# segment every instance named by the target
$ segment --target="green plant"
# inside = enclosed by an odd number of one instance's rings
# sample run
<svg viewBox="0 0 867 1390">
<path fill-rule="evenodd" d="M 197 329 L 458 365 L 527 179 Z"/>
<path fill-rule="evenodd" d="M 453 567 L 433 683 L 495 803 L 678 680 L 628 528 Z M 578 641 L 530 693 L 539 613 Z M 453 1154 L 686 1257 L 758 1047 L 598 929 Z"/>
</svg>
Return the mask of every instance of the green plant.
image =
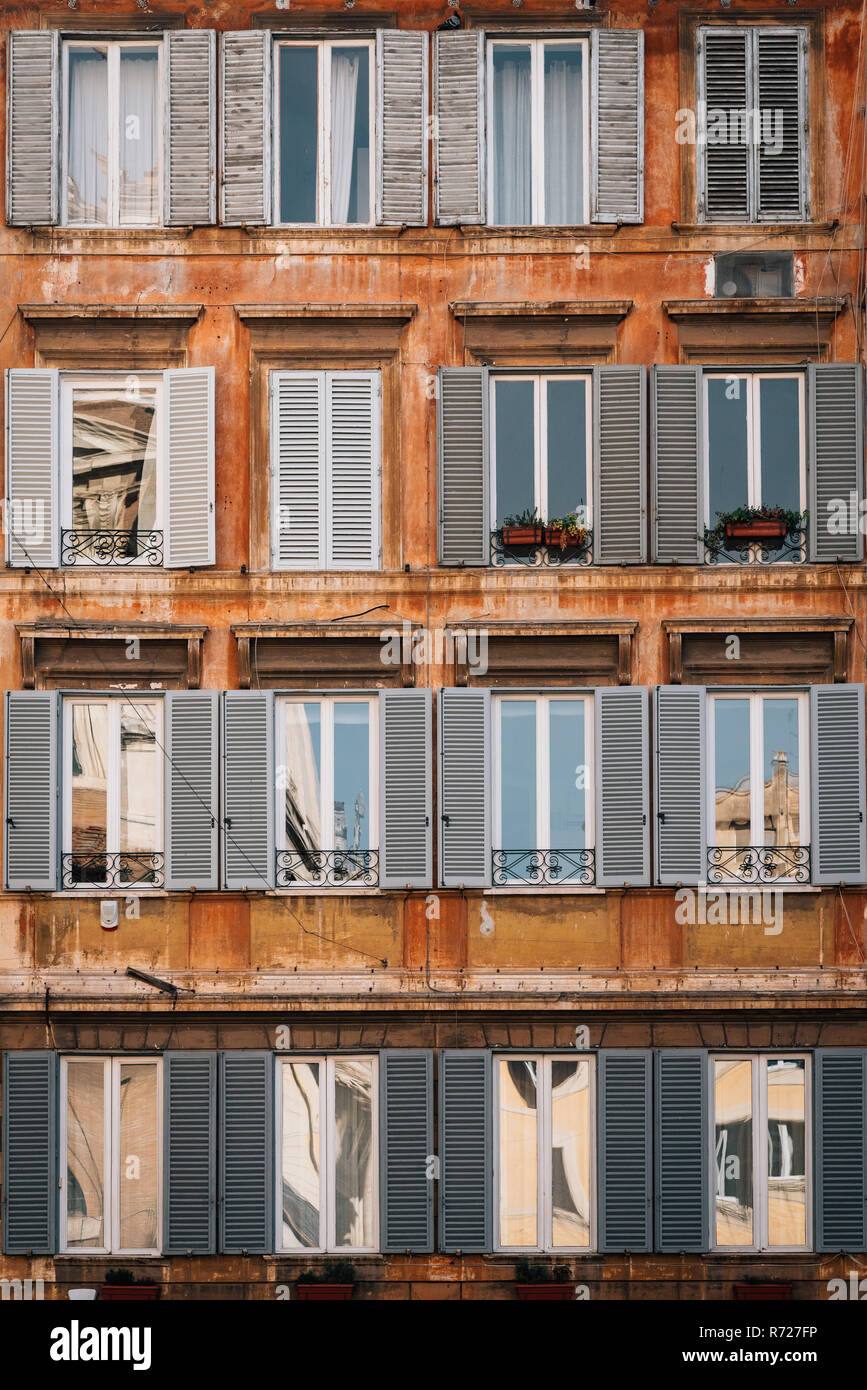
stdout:
<svg viewBox="0 0 867 1390">
<path fill-rule="evenodd" d="M 564 516 L 551 519 L 547 524 L 547 530 L 560 532 L 560 548 L 565 549 L 567 545 L 580 546 L 586 542 L 588 534 L 587 528 L 582 517 L 576 510 Z"/>
<path fill-rule="evenodd" d="M 515 1270 L 517 1281 L 523 1283 L 568 1283 L 572 1281 L 573 1276 L 568 1264 L 559 1264 L 552 1266 L 543 1262 L 523 1259 L 516 1262 Z"/>
<path fill-rule="evenodd" d="M 545 524 L 539 516 L 535 507 L 531 510 L 527 509 L 513 516 L 509 516 L 504 519 L 503 525 L 517 527 L 540 527 Z"/>
<path fill-rule="evenodd" d="M 319 1270 L 308 1270 L 301 1273 L 296 1283 L 303 1284 L 319 1283 L 336 1284 L 354 1284 L 356 1280 L 356 1271 L 352 1264 L 346 1261 L 331 1261 Z"/>
<path fill-rule="evenodd" d="M 730 525 L 748 523 L 753 521 L 766 520 L 785 522 L 787 534 L 801 530 L 805 526 L 808 514 L 782 508 L 763 505 L 739 507 L 729 511 L 716 513 L 718 519 L 714 528 L 705 528 L 702 538 L 707 548 L 713 550 L 725 549 L 727 542 L 726 528 Z"/>
</svg>

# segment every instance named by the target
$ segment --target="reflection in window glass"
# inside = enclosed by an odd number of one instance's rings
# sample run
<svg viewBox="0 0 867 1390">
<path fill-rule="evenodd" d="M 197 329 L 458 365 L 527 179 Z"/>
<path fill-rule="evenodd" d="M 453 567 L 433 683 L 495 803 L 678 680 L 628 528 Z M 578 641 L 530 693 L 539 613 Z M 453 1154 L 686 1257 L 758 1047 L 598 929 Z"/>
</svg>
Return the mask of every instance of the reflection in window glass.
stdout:
<svg viewBox="0 0 867 1390">
<path fill-rule="evenodd" d="M 587 770 L 585 747 L 585 700 L 550 700 L 549 718 L 550 849 L 583 849 L 586 845 L 586 792 Z"/>
<path fill-rule="evenodd" d="M 373 1162 L 373 1064 L 371 1059 L 334 1059 L 335 1225 L 335 1247 L 370 1248 L 374 1243 L 374 1192 L 375 1176 Z"/>
<path fill-rule="evenodd" d="M 791 377 L 769 377 L 759 379 L 761 458 L 761 501 L 766 505 L 799 512 L 801 508 L 799 381 Z"/>
<path fill-rule="evenodd" d="M 541 519 L 541 513 L 536 496 L 535 477 L 535 455 L 534 384 L 533 380 L 500 378 L 494 381 L 496 453 L 496 526 L 501 528 L 506 518 L 536 508 Z"/>
<path fill-rule="evenodd" d="M 585 379 L 553 378 L 544 383 L 547 408 L 547 498 L 544 515 L 547 520 L 576 513 L 586 516 L 587 502 L 587 401 L 588 383 Z"/>
<path fill-rule="evenodd" d="M 118 531 L 127 533 L 118 554 L 134 557 L 142 553 L 138 536 L 155 528 L 157 517 L 157 415 L 155 386 L 133 377 L 129 389 L 74 386 L 72 401 L 72 529 L 76 531 Z M 79 548 L 82 557 L 93 556 L 97 542 L 93 541 L 89 550 L 86 545 Z"/>
<path fill-rule="evenodd" d="M 544 59 L 545 224 L 549 225 L 580 224 L 583 220 L 584 195 L 583 186 L 583 151 L 582 50 L 580 45 L 545 45 Z"/>
<path fill-rule="evenodd" d="M 768 1060 L 767 1067 L 768 1223 L 769 1246 L 774 1247 L 803 1246 L 807 1240 L 806 1173 L 806 1064 L 804 1059 Z"/>
<path fill-rule="evenodd" d="M 320 1062 L 312 1061 L 295 1063 L 284 1062 L 282 1066 L 282 1126 L 281 1195 L 282 1247 L 287 1248 L 318 1248 L 322 1244 L 321 1227 L 322 1197 L 322 1140 L 320 1114 Z"/>
<path fill-rule="evenodd" d="M 717 1059 L 714 1064 L 715 1074 L 714 1104 L 715 1108 L 716 1222 L 715 1231 L 716 1245 L 730 1247 L 754 1245 L 753 1171 L 752 1062 L 748 1059 Z"/>
<path fill-rule="evenodd" d="M 361 852 L 370 848 L 370 793 L 369 778 L 370 760 L 369 703 L 337 701 L 334 707 L 334 817 L 333 827 L 334 848 Z"/>
<path fill-rule="evenodd" d="M 536 1060 L 498 1059 L 499 1071 L 499 1245 L 510 1248 L 535 1247 L 540 1243 L 538 1227 L 538 1109 Z"/>
<path fill-rule="evenodd" d="M 590 1063 L 587 1059 L 562 1061 L 551 1059 L 551 1179 L 553 1236 L 552 1243 L 555 1248 L 589 1248 L 591 1239 L 590 1213 L 591 1193 L 591 1150 Z"/>
<path fill-rule="evenodd" d="M 285 223 L 315 223 L 317 219 L 318 138 L 318 50 L 314 47 L 280 45 L 279 50 L 280 172 L 280 220 Z"/>
<path fill-rule="evenodd" d="M 331 160 L 331 220 L 335 225 L 370 222 L 369 50 L 365 47 L 344 46 L 331 48 L 332 126 Z"/>
<path fill-rule="evenodd" d="M 492 219 L 495 224 L 516 226 L 530 224 L 533 220 L 532 195 L 532 172 L 531 51 L 529 46 L 509 45 L 494 45 L 493 52 L 493 129 L 492 135 L 493 193 Z"/>
<path fill-rule="evenodd" d="M 709 501 L 710 524 L 715 525 L 718 515 L 749 504 L 748 381 L 740 377 L 723 378 L 709 377 L 707 382 Z"/>
<path fill-rule="evenodd" d="M 157 1112 L 157 1064 L 120 1064 L 119 1133 L 119 1151 L 117 1159 L 119 1174 L 119 1244 L 121 1249 L 148 1250 L 156 1249 L 158 1238 L 158 1135 Z"/>
<path fill-rule="evenodd" d="M 535 700 L 502 700 L 500 706 L 501 848 L 507 851 L 539 848 L 537 826 L 536 730 L 537 710 Z M 514 863 L 518 875 L 525 874 L 529 867 L 529 857 Z"/>
<path fill-rule="evenodd" d="M 104 1248 L 107 1244 L 105 1226 L 105 1123 L 104 1064 L 102 1060 L 82 1060 L 68 1063 L 67 1070 L 66 1132 L 66 1210 L 67 1244 L 69 1249 Z"/>
<path fill-rule="evenodd" d="M 764 839 L 765 845 L 782 847 L 798 845 L 800 841 L 799 790 L 799 702 L 796 698 L 762 699 L 764 739 L 763 795 Z"/>
<path fill-rule="evenodd" d="M 137 46 L 120 49 L 119 138 L 120 157 L 119 186 L 119 222 L 122 227 L 157 223 L 159 213 L 158 49 Z"/>
<path fill-rule="evenodd" d="M 104 702 L 75 702 L 72 707 L 71 852 L 84 858 L 103 855 L 108 849 L 108 768 L 109 764 L 108 731 L 108 705 Z M 96 878 L 104 877 L 105 867 L 104 860 L 96 864 Z"/>
<path fill-rule="evenodd" d="M 718 699 L 713 701 L 715 766 L 715 810 L 716 844 L 725 848 L 751 845 L 750 721 L 750 703 L 748 699 Z"/>
<path fill-rule="evenodd" d="M 149 854 L 158 850 L 157 839 L 158 810 L 157 801 L 160 790 L 157 760 L 157 725 L 158 710 L 155 702 L 137 701 L 135 705 L 125 703 L 121 706 L 120 789 L 120 851 Z"/>
<path fill-rule="evenodd" d="M 322 848 L 321 823 L 322 785 L 321 708 L 318 702 L 287 702 L 285 706 L 285 813 L 284 818 L 286 847 L 293 850 L 318 849 Z"/>
<path fill-rule="evenodd" d="M 74 46 L 68 50 L 67 168 L 67 215 L 69 222 L 81 225 L 106 225 L 108 218 L 108 55 L 104 49 Z"/>
</svg>

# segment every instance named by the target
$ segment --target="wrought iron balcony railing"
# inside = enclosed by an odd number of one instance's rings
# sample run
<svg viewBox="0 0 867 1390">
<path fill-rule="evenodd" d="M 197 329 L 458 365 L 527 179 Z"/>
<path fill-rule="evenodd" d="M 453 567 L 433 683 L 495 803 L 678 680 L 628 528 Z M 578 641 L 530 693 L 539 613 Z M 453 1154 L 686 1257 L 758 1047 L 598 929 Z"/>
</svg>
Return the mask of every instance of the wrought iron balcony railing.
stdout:
<svg viewBox="0 0 867 1390">
<path fill-rule="evenodd" d="M 561 546 L 558 542 L 544 538 L 549 528 L 525 528 L 538 531 L 539 537 L 525 542 L 516 542 L 504 537 L 503 530 L 491 531 L 491 563 L 495 568 L 511 563 L 534 567 L 559 567 L 565 565 L 589 565 L 592 561 L 592 533 L 588 531 L 581 544 Z"/>
<path fill-rule="evenodd" d="M 809 845 L 800 846 L 723 846 L 709 847 L 707 853 L 707 884 L 712 885 L 769 886 L 783 883 L 798 884 L 809 884 L 811 880 L 811 854 Z"/>
<path fill-rule="evenodd" d="M 743 537 L 716 545 L 705 544 L 705 559 L 707 564 L 769 565 L 782 562 L 793 563 L 805 563 L 807 559 L 807 531 L 803 529 L 789 530 L 783 537 L 762 540 Z"/>
<path fill-rule="evenodd" d="M 494 886 L 510 886 L 521 884 L 544 887 L 563 885 L 586 886 L 595 884 L 595 851 L 591 849 L 495 849 L 492 853 L 492 880 Z"/>
<path fill-rule="evenodd" d="M 141 563 L 154 567 L 163 566 L 163 531 L 73 529 L 61 531 L 61 566 L 74 566 L 81 563 L 102 566 L 120 566 Z"/>
<path fill-rule="evenodd" d="M 62 889 L 73 889 L 86 886 L 106 888 L 161 888 L 164 884 L 164 856 L 162 852 L 142 852 L 128 851 L 119 853 L 84 852 L 64 854 L 61 859 Z"/>
<path fill-rule="evenodd" d="M 277 851 L 276 860 L 276 887 L 281 888 L 330 887 L 340 888 L 350 886 L 377 887 L 379 882 L 378 861 L 378 850 Z"/>
</svg>

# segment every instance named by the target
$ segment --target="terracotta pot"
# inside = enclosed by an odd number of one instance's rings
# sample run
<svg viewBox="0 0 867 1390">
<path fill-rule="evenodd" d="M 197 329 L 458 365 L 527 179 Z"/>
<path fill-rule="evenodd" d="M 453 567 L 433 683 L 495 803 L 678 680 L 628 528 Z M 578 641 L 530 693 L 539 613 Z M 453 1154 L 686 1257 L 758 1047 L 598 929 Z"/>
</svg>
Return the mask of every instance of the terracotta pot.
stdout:
<svg viewBox="0 0 867 1390">
<path fill-rule="evenodd" d="M 503 546 L 541 545 L 546 543 L 546 528 L 542 526 L 504 526 L 501 531 L 501 537 Z"/>
<path fill-rule="evenodd" d="M 159 1286 L 143 1284 L 118 1285 L 102 1284 L 98 1298 L 109 1301 L 129 1301 L 156 1300 L 159 1295 Z"/>
<path fill-rule="evenodd" d="M 575 1284 L 570 1282 L 541 1282 L 521 1283 L 516 1284 L 517 1297 L 521 1301 L 571 1301 L 575 1294 Z"/>
<path fill-rule="evenodd" d="M 734 1283 L 734 1296 L 736 1301 L 791 1301 L 792 1295 L 792 1284 L 781 1282 L 759 1282 L 755 1283 Z"/>
<path fill-rule="evenodd" d="M 298 1299 L 302 1301 L 351 1301 L 354 1284 L 343 1284 L 319 1282 L 315 1283 L 299 1282 L 296 1286 Z"/>
<path fill-rule="evenodd" d="M 781 540 L 785 538 L 788 529 L 786 521 L 782 519 L 762 518 L 757 518 L 751 521 L 741 522 L 727 522 L 725 527 L 727 540 Z"/>
</svg>

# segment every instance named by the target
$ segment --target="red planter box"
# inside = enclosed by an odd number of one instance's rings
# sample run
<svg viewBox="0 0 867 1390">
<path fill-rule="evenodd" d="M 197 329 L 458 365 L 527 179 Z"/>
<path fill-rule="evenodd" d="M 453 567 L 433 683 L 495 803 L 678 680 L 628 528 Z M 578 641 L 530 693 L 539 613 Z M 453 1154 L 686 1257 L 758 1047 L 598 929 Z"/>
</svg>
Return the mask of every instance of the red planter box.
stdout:
<svg viewBox="0 0 867 1390">
<path fill-rule="evenodd" d="M 785 538 L 788 529 L 785 520 L 761 518 L 745 522 L 726 522 L 726 536 L 728 540 L 762 541 L 767 540 L 781 540 Z"/>
<path fill-rule="evenodd" d="M 570 1301 L 574 1298 L 575 1290 L 575 1284 L 568 1282 L 538 1282 L 516 1284 L 516 1291 L 519 1301 Z"/>
<path fill-rule="evenodd" d="M 319 1282 L 321 1283 L 300 1283 L 296 1285 L 298 1299 L 302 1301 L 351 1301 L 353 1284 L 335 1284 Z"/>
<path fill-rule="evenodd" d="M 103 1284 L 98 1295 L 100 1300 L 115 1301 L 127 1301 L 156 1300 L 159 1295 L 159 1285 L 113 1285 Z"/>
<path fill-rule="evenodd" d="M 504 526 L 501 531 L 502 545 L 507 546 L 517 546 L 542 545 L 546 543 L 546 528 L 542 526 Z"/>
<path fill-rule="evenodd" d="M 547 545 L 558 548 L 579 547 L 585 543 L 586 537 L 579 532 L 576 536 L 557 528 L 545 528 L 545 541 Z"/>
<path fill-rule="evenodd" d="M 736 1301 L 791 1301 L 792 1295 L 792 1283 L 764 1282 L 766 1283 L 734 1283 L 734 1296 Z"/>
</svg>

